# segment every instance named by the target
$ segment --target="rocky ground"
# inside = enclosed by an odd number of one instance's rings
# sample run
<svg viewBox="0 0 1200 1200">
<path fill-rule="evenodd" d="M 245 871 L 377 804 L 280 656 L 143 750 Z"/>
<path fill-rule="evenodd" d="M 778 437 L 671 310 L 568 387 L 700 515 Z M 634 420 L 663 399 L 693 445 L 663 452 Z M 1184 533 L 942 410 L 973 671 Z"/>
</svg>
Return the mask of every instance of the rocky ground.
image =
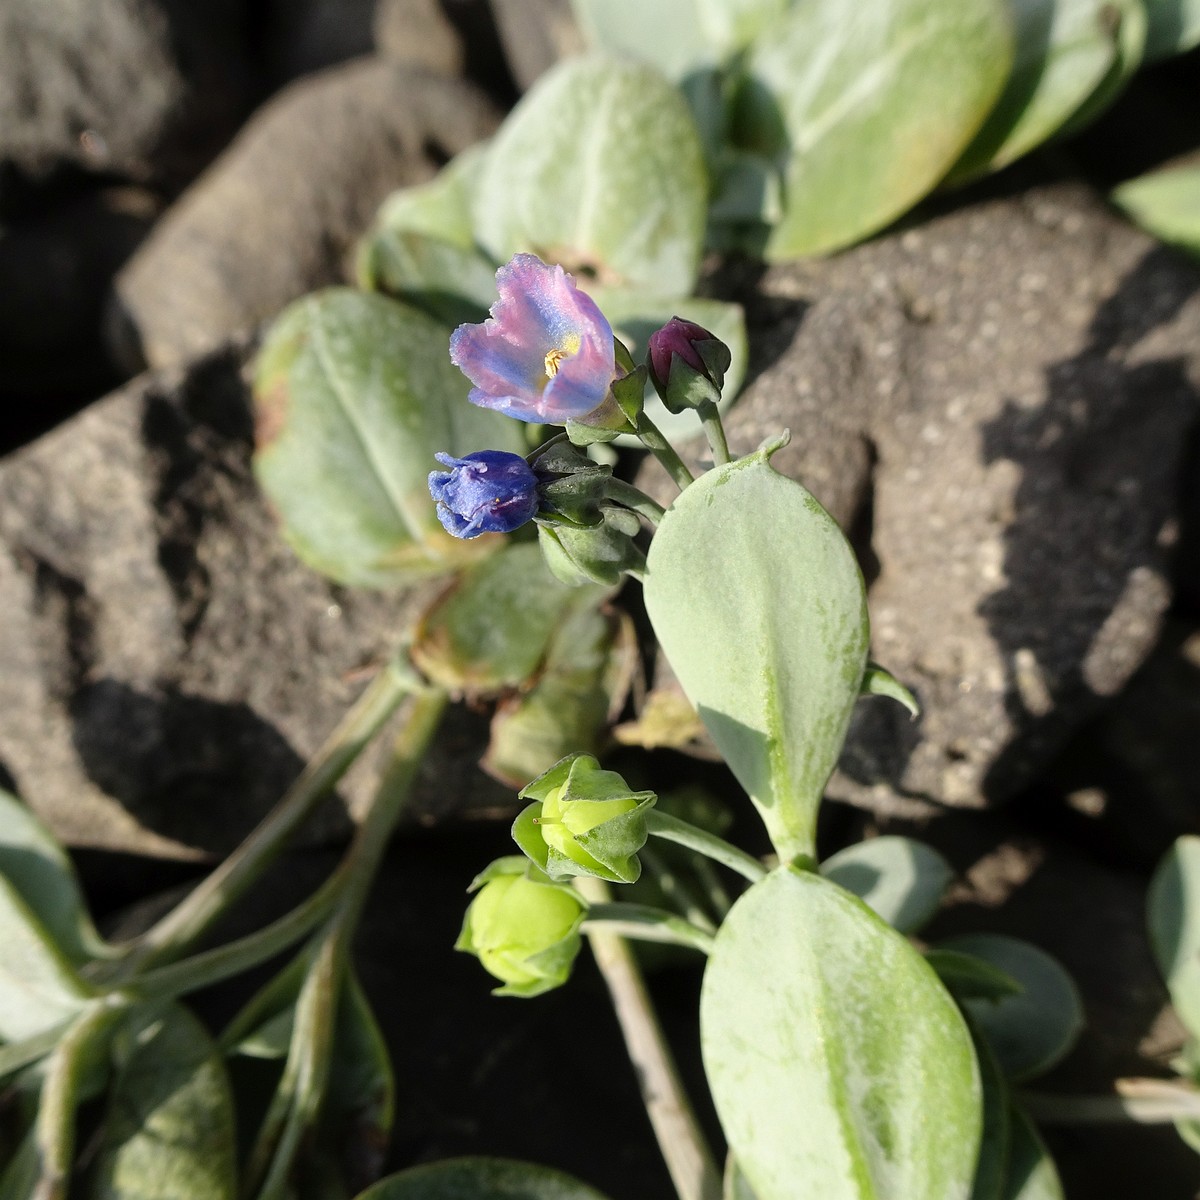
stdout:
<svg viewBox="0 0 1200 1200">
<path fill-rule="evenodd" d="M 346 278 L 349 251 L 382 199 L 490 133 L 521 89 L 578 39 L 554 0 L 226 0 L 198 9 L 176 0 L 63 0 L 14 0 L 0 11 L 0 391 L 6 400 L 0 450 L 0 774 L 75 848 L 98 907 L 108 913 L 195 872 L 184 863 L 227 852 L 279 795 L 392 645 L 416 596 L 338 589 L 301 566 L 282 544 L 248 470 L 252 436 L 244 371 L 261 325 L 298 294 Z M 794 441 L 775 463 L 805 481 L 852 534 L 870 583 L 875 656 L 915 690 L 924 710 L 916 725 L 882 701 L 863 704 L 825 818 L 828 849 L 873 831 L 914 832 L 937 845 L 963 874 L 939 929 L 1018 932 L 1059 955 L 1083 987 L 1090 1031 L 1057 1076 L 1060 1086 L 1101 1088 L 1115 1075 L 1160 1069 L 1178 1039 L 1141 930 L 1147 873 L 1176 835 L 1200 831 L 1194 745 L 1200 701 L 1200 269 L 1133 229 L 1103 203 L 1104 188 L 1185 148 L 1200 62 L 1195 55 L 1146 73 L 1098 128 L 966 193 L 938 198 L 899 228 L 826 262 L 770 269 L 726 263 L 710 288 L 747 306 L 752 374 L 729 430 L 736 451 L 787 425 Z M 464 711 L 452 720 L 421 780 L 419 814 L 436 829 L 402 836 L 362 938 L 365 977 L 388 1030 L 400 1077 L 438 1080 L 402 1101 L 395 1161 L 482 1150 L 541 1158 L 553 1098 L 525 1050 L 569 1053 L 583 1020 L 613 1038 L 594 980 L 518 1013 L 487 997 L 474 964 L 449 956 L 467 878 L 505 844 L 503 825 L 464 832 L 463 810 L 501 807 L 511 798 L 474 766 L 480 718 Z M 1169 1130 L 1054 1136 L 1071 1197 L 1193 1196 L 1200 1167 Z M 590 1155 L 582 1142 L 555 1161 L 628 1200 L 668 1194 L 654 1150 L 639 1128 L 621 1154 Z M 311 848 L 261 905 L 320 868 L 368 786 L 366 761 L 308 834 Z M 666 984 L 683 1049 L 692 1041 L 690 976 Z M 594 1098 L 596 1113 L 636 1105 L 631 1079 Z"/>
</svg>

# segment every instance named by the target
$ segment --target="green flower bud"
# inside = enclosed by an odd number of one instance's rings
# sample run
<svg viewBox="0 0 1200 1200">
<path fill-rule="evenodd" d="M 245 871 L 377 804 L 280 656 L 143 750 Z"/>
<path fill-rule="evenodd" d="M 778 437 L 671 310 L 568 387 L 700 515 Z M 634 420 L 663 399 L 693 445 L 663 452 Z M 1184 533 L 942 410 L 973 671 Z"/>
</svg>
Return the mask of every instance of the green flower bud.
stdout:
<svg viewBox="0 0 1200 1200">
<path fill-rule="evenodd" d="M 539 540 L 547 566 L 557 579 L 569 586 L 578 586 L 590 581 L 606 586 L 616 586 L 625 572 L 645 570 L 645 556 L 633 540 L 641 528 L 637 514 L 615 504 L 603 504 L 599 509 L 601 519 L 597 524 L 583 525 L 554 514 L 543 514 L 535 519 L 539 532 Z"/>
<path fill-rule="evenodd" d="M 532 997 L 565 984 L 581 945 L 579 929 L 588 912 L 586 902 L 570 886 L 553 882 L 518 855 L 496 860 L 473 881 L 469 890 L 478 893 L 468 907 L 455 948 L 475 955 L 486 970 L 504 984 L 492 994 Z"/>
<path fill-rule="evenodd" d="M 631 883 L 640 876 L 638 853 L 647 840 L 645 813 L 656 801 L 653 791 L 633 792 L 619 774 L 599 769 L 597 761 L 587 754 L 566 757 L 520 792 L 520 797 L 534 800 L 517 818 L 512 829 L 515 842 L 536 865 L 554 880 L 584 874 L 615 882 Z"/>
</svg>

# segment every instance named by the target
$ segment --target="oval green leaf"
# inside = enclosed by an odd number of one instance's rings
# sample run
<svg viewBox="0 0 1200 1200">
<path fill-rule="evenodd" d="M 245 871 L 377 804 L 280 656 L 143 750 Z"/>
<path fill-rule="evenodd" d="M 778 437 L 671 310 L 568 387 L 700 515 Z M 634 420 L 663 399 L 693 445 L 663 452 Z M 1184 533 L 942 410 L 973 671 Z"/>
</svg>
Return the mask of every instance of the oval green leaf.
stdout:
<svg viewBox="0 0 1200 1200">
<path fill-rule="evenodd" d="M 1071 1050 L 1085 1022 L 1082 1002 L 1073 980 L 1053 957 L 1024 940 L 997 934 L 976 934 L 957 937 L 938 944 L 938 948 L 971 955 L 993 964 L 1019 984 L 1022 991 L 993 999 L 964 999 L 964 1006 L 992 1049 L 1003 1072 L 1011 1080 L 1022 1081 L 1044 1073 Z"/>
<path fill-rule="evenodd" d="M 863 579 L 849 544 L 834 521 L 804 487 L 773 470 L 762 452 L 705 474 L 676 499 L 652 540 L 643 592 L 656 635 L 683 688 L 732 771 L 758 807 L 777 851 L 784 859 L 813 854 L 816 815 L 823 790 L 839 754 L 866 665 L 868 621 Z"/>
<path fill-rule="evenodd" d="M 234 1106 L 220 1054 L 202 1025 L 181 1006 L 172 1005 L 153 1011 L 139 1010 L 131 1021 L 110 1096 L 108 1117 L 104 1125 L 90 1197 L 94 1200 L 230 1200 L 236 1195 Z"/>
<path fill-rule="evenodd" d="M 518 422 L 466 403 L 467 382 L 448 360 L 448 329 L 422 313 L 385 297 L 333 288 L 302 299 L 286 309 L 269 331 L 256 366 L 255 398 L 258 446 L 254 458 L 255 473 L 282 522 L 284 536 L 304 561 L 339 582 L 356 586 L 393 586 L 458 567 L 495 549 L 499 541 L 487 536 L 469 541 L 454 539 L 440 527 L 426 482 L 438 450 L 458 455 L 485 448 L 524 452 L 523 432 Z"/>
<path fill-rule="evenodd" d="M 850 846 L 827 859 L 820 867 L 823 876 L 856 895 L 884 920 L 902 933 L 914 932 L 933 916 L 947 887 L 954 877 L 954 871 L 939 853 L 925 843 L 899 836 L 882 836 Z"/>
<path fill-rule="evenodd" d="M 1142 63 L 1145 51 L 1148 31 L 1148 17 L 1146 0 L 1109 0 L 1104 15 L 1114 40 L 1115 58 L 1113 64 L 1099 85 L 1062 127 L 1060 133 L 1067 136 L 1081 129 L 1102 113 L 1122 92 Z"/>
<path fill-rule="evenodd" d="M 517 251 L 531 251 L 572 270 L 591 269 L 601 282 L 639 286 L 670 295 L 687 295 L 695 281 L 703 241 L 708 183 L 699 137 L 682 95 L 652 68 L 615 59 L 591 57 L 568 60 L 541 78 L 512 113 L 491 143 L 473 204 L 474 225 L 479 242 L 497 261 L 506 261 Z"/>
<path fill-rule="evenodd" d="M 410 653 L 414 662 L 427 678 L 455 693 L 493 694 L 506 689 L 528 687 L 544 661 L 549 645 L 569 613 L 594 605 L 609 593 L 609 589 L 589 583 L 576 588 L 563 583 L 552 575 L 536 542 L 507 544 L 502 551 L 464 573 L 429 606 L 414 628 Z"/>
<path fill-rule="evenodd" d="M 1200 43 L 1200 0 L 1144 0 L 1148 18 L 1148 26 L 1145 50 L 1146 62 L 1153 62 L 1188 50 Z"/>
<path fill-rule="evenodd" d="M 1100 86 L 1117 59 L 1116 33 L 1104 0 L 1010 0 L 1016 35 L 1016 49 L 1012 73 L 1002 95 L 980 131 L 950 173 L 948 182 L 959 183 L 1009 164 L 1055 134 Z"/>
<path fill-rule="evenodd" d="M 793 1200 L 801 1193 L 827 1200 L 966 1200 L 971 1191 L 982 1123 L 981 1086 L 969 1032 L 956 1006 L 913 946 L 854 897 L 819 876 L 784 868 L 774 872 L 740 898 L 719 930 L 705 974 L 701 999 L 701 1048 L 715 1103 L 731 1148 L 758 1200 Z"/>
<path fill-rule="evenodd" d="M 8 879 L 0 878 L 0 1042 L 17 1042 L 30 1038 L 63 1023 L 78 1013 L 91 994 L 77 975 L 68 959 Z"/>
<path fill-rule="evenodd" d="M 557 630 L 547 652 L 545 663 L 531 689 L 515 694 L 498 707 L 491 724 L 488 749 L 480 765 L 499 780 L 519 789 L 571 753 L 599 753 L 604 729 L 628 693 L 637 660 L 636 642 L 628 619 L 601 612 L 594 602 L 570 612 Z"/>
<path fill-rule="evenodd" d="M 408 1169 L 381 1181 L 358 1196 L 356 1200 L 606 1200 L 602 1194 L 564 1173 L 547 1167 L 504 1159 L 481 1157 L 469 1157 L 447 1160 Z"/>
<path fill-rule="evenodd" d="M 1190 165 L 1156 171 L 1124 183 L 1113 192 L 1112 198 L 1137 224 L 1157 238 L 1196 256 L 1200 256 L 1200 165 Z"/>
<path fill-rule="evenodd" d="M 92 923 L 71 861 L 50 833 L 23 802 L 0 788 L 0 876 L 7 878 L 53 941 L 74 964 L 78 965 L 105 954 L 106 949 Z"/>
<path fill-rule="evenodd" d="M 1002 0 L 876 0 L 869 4 L 847 5 L 844 0 L 813 0 L 793 6 L 781 20 L 764 29 L 749 51 L 734 119 L 740 146 L 776 155 L 785 176 L 784 215 L 767 240 L 766 257 L 775 261 L 839 249 L 883 227 L 928 193 L 945 175 L 983 123 L 1006 83 L 1013 54 L 1010 21 Z"/>
<path fill-rule="evenodd" d="M 1152 948 L 1169 990 L 1172 1002 L 1180 1018 L 1193 1037 L 1200 1037 L 1200 836 L 1186 836 L 1178 839 L 1157 869 L 1149 888 L 1147 917 Z"/>
</svg>

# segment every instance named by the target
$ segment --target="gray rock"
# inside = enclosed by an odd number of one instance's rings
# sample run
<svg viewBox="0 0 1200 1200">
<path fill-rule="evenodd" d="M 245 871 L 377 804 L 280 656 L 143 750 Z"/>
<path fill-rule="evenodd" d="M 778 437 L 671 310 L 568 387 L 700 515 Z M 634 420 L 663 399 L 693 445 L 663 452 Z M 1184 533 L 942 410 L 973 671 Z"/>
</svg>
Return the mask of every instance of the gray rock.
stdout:
<svg viewBox="0 0 1200 1200">
<path fill-rule="evenodd" d="M 0 159 L 35 177 L 64 162 L 141 179 L 187 180 L 219 147 L 241 118 L 248 94 L 243 0 L 216 0 L 199 6 L 187 0 L 8 0 L 0 9 Z"/>
<path fill-rule="evenodd" d="M 509 68 L 517 85 L 522 91 L 526 90 L 543 74 L 563 58 L 581 52 L 586 48 L 583 35 L 575 21 L 568 0 L 490 0 L 492 11 Z"/>
<path fill-rule="evenodd" d="M 771 268 L 748 296 L 752 364 L 764 364 L 731 415 L 733 450 L 747 453 L 769 433 L 789 426 L 794 442 L 775 463 L 813 489 L 857 543 L 870 587 L 874 656 L 916 692 L 924 713 L 917 724 L 888 700 L 862 702 L 831 796 L 883 810 L 913 812 L 927 802 L 976 807 L 1006 799 L 1029 783 L 1070 735 L 1119 691 L 1154 644 L 1169 596 L 1166 556 L 1177 512 L 1181 451 L 1200 410 L 1200 273 L 1113 215 L 1086 191 L 1060 186 L 977 204 L 820 262 Z"/>
<path fill-rule="evenodd" d="M 226 853 L 274 803 L 354 701 L 375 667 L 387 659 L 423 593 L 344 591 L 302 566 L 284 545 L 249 472 L 252 424 L 242 372 L 245 352 L 229 349 L 180 374 L 143 376 L 0 465 L 0 767 L 10 783 L 67 843 L 178 857 Z M 485 739 L 471 714 L 458 712 L 425 766 L 415 812 L 422 819 L 460 806 L 465 795 L 484 805 L 510 799 L 473 766 Z M 308 833 L 311 841 L 344 834 L 348 817 L 372 789 L 386 737 L 375 756 L 360 760 Z"/>
<path fill-rule="evenodd" d="M 217 347 L 231 334 L 253 328 L 298 296 L 344 277 L 348 252 L 391 190 L 429 178 L 440 163 L 492 131 L 498 118 L 488 100 L 465 83 L 369 59 L 316 75 L 287 88 L 260 110 L 225 152 L 170 209 L 117 279 L 113 330 L 129 357 L 140 357 L 153 366 L 181 363 Z"/>
</svg>

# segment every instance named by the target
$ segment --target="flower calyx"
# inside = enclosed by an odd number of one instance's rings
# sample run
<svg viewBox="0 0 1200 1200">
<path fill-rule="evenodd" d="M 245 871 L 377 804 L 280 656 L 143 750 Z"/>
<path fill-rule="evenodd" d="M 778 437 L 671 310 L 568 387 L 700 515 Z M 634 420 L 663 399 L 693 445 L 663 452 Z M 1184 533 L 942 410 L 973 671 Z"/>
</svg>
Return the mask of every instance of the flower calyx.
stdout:
<svg viewBox="0 0 1200 1200">
<path fill-rule="evenodd" d="M 586 874 L 612 882 L 632 883 L 639 877 L 641 868 L 637 856 L 647 839 L 646 812 L 657 800 L 654 792 L 632 790 L 619 774 L 601 769 L 596 759 L 588 755 L 572 755 L 559 762 L 520 791 L 520 798 L 533 800 L 514 821 L 513 838 L 530 860 L 553 880 Z"/>
<path fill-rule="evenodd" d="M 647 364 L 650 379 L 667 409 L 676 414 L 718 402 L 731 361 L 731 353 L 727 345 L 701 326 L 676 316 L 648 339 Z"/>
<path fill-rule="evenodd" d="M 570 885 L 553 881 L 524 857 L 514 855 L 498 859 L 477 876 L 468 889 L 476 895 L 467 909 L 455 948 L 475 955 L 486 970 L 503 984 L 492 994 L 531 997 L 566 984 L 581 946 L 580 927 L 587 916 L 587 903 Z"/>
</svg>

